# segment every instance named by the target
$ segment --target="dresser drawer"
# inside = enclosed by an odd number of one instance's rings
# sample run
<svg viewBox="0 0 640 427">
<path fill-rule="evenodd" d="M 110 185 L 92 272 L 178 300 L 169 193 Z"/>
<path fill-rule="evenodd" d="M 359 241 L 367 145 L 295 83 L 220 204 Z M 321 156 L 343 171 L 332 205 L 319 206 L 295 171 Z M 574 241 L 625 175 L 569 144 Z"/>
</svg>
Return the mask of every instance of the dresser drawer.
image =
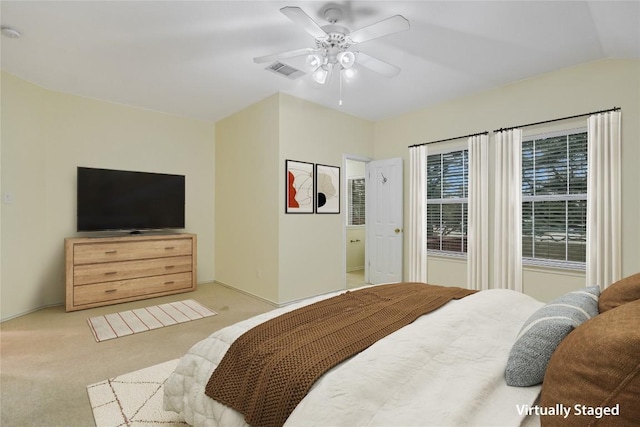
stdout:
<svg viewBox="0 0 640 427">
<path fill-rule="evenodd" d="M 192 239 L 163 239 L 161 240 L 135 241 L 127 242 L 105 242 L 78 244 L 74 245 L 73 264 L 77 265 L 118 261 L 137 260 L 164 257 L 184 256 L 192 254 Z"/>
<path fill-rule="evenodd" d="M 74 267 L 74 286 L 84 285 L 88 284 L 154 276 L 176 273 L 188 272 L 192 271 L 192 256 L 182 256 L 180 257 L 169 257 L 141 260 L 125 261 L 109 263 L 88 264 L 78 265 Z"/>
<path fill-rule="evenodd" d="M 193 283 L 191 273 L 180 273 L 167 275 L 125 280 L 79 286 L 75 286 L 73 290 L 73 300 L 75 306 L 113 301 L 146 295 L 191 288 Z"/>
</svg>

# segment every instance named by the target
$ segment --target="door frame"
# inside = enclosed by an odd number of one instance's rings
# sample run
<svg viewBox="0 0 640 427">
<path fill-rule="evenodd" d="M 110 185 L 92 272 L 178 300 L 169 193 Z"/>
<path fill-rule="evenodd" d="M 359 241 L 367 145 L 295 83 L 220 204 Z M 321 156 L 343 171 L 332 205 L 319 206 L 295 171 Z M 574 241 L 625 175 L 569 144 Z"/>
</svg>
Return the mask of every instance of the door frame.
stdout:
<svg viewBox="0 0 640 427">
<path fill-rule="evenodd" d="M 361 162 L 368 163 L 375 159 L 358 155 L 344 153 L 343 156 L 343 174 L 342 185 L 344 189 L 342 192 L 343 198 L 342 202 L 344 207 L 343 211 L 345 212 L 343 220 L 343 237 L 342 241 L 343 261 L 342 269 L 343 273 L 343 284 L 345 289 L 347 289 L 347 274 L 346 270 L 347 266 L 347 235 L 348 219 L 347 215 L 348 199 L 348 185 L 347 164 L 347 160 L 359 161 Z M 369 281 L 369 256 L 366 242 L 365 241 L 364 279 L 367 284 Z M 368 235 L 369 225 L 365 220 L 365 236 Z"/>
</svg>

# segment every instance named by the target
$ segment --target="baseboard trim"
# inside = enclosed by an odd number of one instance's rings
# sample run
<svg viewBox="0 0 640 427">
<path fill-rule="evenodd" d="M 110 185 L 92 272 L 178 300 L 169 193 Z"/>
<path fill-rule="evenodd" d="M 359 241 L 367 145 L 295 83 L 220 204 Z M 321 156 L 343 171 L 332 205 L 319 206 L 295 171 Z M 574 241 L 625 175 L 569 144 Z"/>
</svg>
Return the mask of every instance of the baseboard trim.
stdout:
<svg viewBox="0 0 640 427">
<path fill-rule="evenodd" d="M 36 308 L 23 312 L 10 316 L 6 318 L 2 318 L 0 319 L 0 323 L 7 321 L 26 315 L 36 312 L 43 309 L 59 306 L 64 306 L 64 303 L 52 303 L 54 304 L 49 304 L 40 306 Z"/>
<path fill-rule="evenodd" d="M 229 284 L 215 280 L 214 283 L 241 293 L 260 300 L 267 303 L 272 305 L 277 308 L 283 307 L 299 302 L 303 301 L 309 298 L 312 298 L 318 296 L 326 295 L 343 290 L 346 291 L 346 289 L 338 289 L 330 291 L 317 295 L 310 296 L 302 298 L 281 303 L 277 303 L 271 300 L 259 296 L 252 293 L 238 288 Z"/>
<path fill-rule="evenodd" d="M 216 280 L 215 280 L 211 283 L 214 283 L 233 290 L 254 298 L 255 298 L 264 302 L 272 305 L 275 307 L 280 307 L 281 305 L 273 301 L 244 290 L 220 281 Z"/>
<path fill-rule="evenodd" d="M 280 304 L 279 307 L 283 307 L 286 306 L 296 303 L 301 302 L 310 298 L 313 298 L 328 295 L 337 292 L 346 292 L 350 289 L 342 288 L 341 289 L 337 289 L 329 291 L 316 295 L 314 295 L 293 300 L 286 302 Z"/>
</svg>

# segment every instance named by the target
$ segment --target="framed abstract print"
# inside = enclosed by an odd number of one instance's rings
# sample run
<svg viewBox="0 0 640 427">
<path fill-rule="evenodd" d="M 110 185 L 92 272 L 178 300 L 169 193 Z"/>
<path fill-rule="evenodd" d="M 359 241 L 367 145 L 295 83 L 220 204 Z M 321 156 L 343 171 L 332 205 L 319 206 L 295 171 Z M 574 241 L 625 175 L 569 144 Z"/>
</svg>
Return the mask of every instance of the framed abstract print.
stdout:
<svg viewBox="0 0 640 427">
<path fill-rule="evenodd" d="M 317 164 L 315 166 L 315 212 L 319 214 L 340 214 L 340 167 Z"/>
<path fill-rule="evenodd" d="M 285 213 L 313 213 L 314 209 L 314 167 L 313 163 L 290 160 L 286 160 L 285 171 Z"/>
</svg>

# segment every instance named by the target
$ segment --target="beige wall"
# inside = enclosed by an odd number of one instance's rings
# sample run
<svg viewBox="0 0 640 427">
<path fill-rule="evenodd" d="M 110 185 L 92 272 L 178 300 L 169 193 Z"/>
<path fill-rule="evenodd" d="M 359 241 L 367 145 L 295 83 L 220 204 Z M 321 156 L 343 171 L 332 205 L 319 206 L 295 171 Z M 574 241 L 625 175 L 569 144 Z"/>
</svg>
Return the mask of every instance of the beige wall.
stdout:
<svg viewBox="0 0 640 427">
<path fill-rule="evenodd" d="M 186 175 L 186 231 L 198 234 L 198 282 L 214 280 L 214 137 L 215 124 L 49 91 L 2 72 L 2 192 L 14 195 L 14 203 L 1 205 L 2 311 L 1 318 L 6 319 L 44 306 L 64 303 L 64 270 L 63 247 L 64 238 L 77 235 L 75 214 L 76 166 L 82 166 L 181 174 Z"/>
<path fill-rule="evenodd" d="M 187 178 L 187 231 L 199 234 L 199 282 L 217 280 L 279 304 L 344 287 L 344 205 L 340 215 L 284 215 L 284 161 L 289 159 L 341 166 L 344 153 L 380 159 L 402 156 L 408 176 L 408 145 L 617 106 L 623 109 L 623 275 L 640 271 L 640 84 L 640 61 L 603 60 L 551 73 L 405 115 L 373 123 L 280 93 L 215 124 L 48 91 L 2 72 L 1 193 L 12 193 L 14 202 L 1 204 L 0 264 L 1 320 L 48 305 L 64 302 L 63 238 L 75 235 L 75 169 L 77 165 L 185 174 Z M 526 267 L 524 273 L 525 292 L 543 301 L 584 284 L 583 272 Z M 433 258 L 429 260 L 429 282 L 462 286 L 466 285 L 465 261 Z M 525 135 L 585 124 L 581 120 L 525 129 Z M 408 184 L 405 188 L 405 204 L 408 199 Z"/>
<path fill-rule="evenodd" d="M 341 199 L 341 214 L 288 215 L 280 208 L 280 302 L 286 302 L 345 288 L 344 258 L 345 254 L 344 236 L 345 210 Z M 341 167 L 341 174 L 346 172 L 342 168 L 344 154 L 372 157 L 373 151 L 373 130 L 371 122 L 364 120 L 296 98 L 282 94 L 281 99 L 280 134 L 280 165 L 284 168 L 285 159 L 304 161 Z M 284 188 L 284 174 L 280 174 L 280 189 Z M 280 191 L 280 206 L 284 206 L 284 193 Z M 341 175 L 341 194 L 344 194 L 344 179 Z"/>
<path fill-rule="evenodd" d="M 281 206 L 279 198 L 279 178 L 281 169 L 279 165 L 279 95 L 274 95 L 244 110 L 218 122 L 216 126 L 216 187 L 215 191 L 216 209 L 216 252 L 216 280 L 233 287 L 273 302 L 278 302 L 279 286 L 278 246 L 279 235 L 278 212 Z"/>
<path fill-rule="evenodd" d="M 366 231 L 365 226 L 353 226 L 347 227 L 346 234 L 346 271 L 349 272 L 363 270 L 365 266 L 365 253 Z"/>
<path fill-rule="evenodd" d="M 40 89 L 2 72 L 1 89 L 2 114 L 1 118 L 2 158 L 1 170 L 2 180 L 2 195 L 11 194 L 14 200 L 10 205 L 2 201 L 0 208 L 2 212 L 1 271 L 1 282 L 0 317 L 4 319 L 52 303 L 51 294 L 64 289 L 64 281 L 47 280 L 47 271 L 52 262 L 46 258 L 46 253 L 41 243 L 47 234 L 46 216 L 41 213 L 46 212 L 45 193 L 46 189 L 45 176 L 46 166 L 43 142 L 46 138 L 46 112 L 49 108 L 50 98 Z M 35 268 L 38 263 L 44 268 Z M 60 292 L 60 299 L 65 294 Z"/>
<path fill-rule="evenodd" d="M 545 74 L 495 89 L 380 122 L 374 124 L 375 157 L 379 159 L 401 156 L 408 165 L 409 145 L 474 133 L 605 109 L 616 106 L 622 108 L 622 145 L 623 159 L 622 170 L 623 276 L 640 272 L 640 169 L 640 60 L 603 60 Z M 584 272 L 525 267 L 523 275 L 525 292 L 544 301 L 570 290 L 585 286 Z M 466 261 L 432 258 L 428 262 L 428 278 L 431 283 L 466 286 Z M 547 125 L 524 128 L 524 136 L 533 135 L 563 128 L 569 129 L 586 125 L 586 118 Z M 405 212 L 408 212 L 408 184 L 405 188 Z M 493 134 L 490 134 L 490 159 L 493 152 Z M 493 207 L 493 191 L 489 192 L 489 206 Z M 429 150 L 438 148 L 437 144 L 429 146 Z M 404 169 L 407 182 L 409 169 Z M 405 258 L 405 276 L 408 264 Z"/>
<path fill-rule="evenodd" d="M 216 280 L 238 289 L 279 304 L 345 288 L 344 257 L 344 208 L 339 215 L 284 214 L 285 163 L 287 159 L 342 167 L 344 153 L 366 156 L 372 155 L 372 123 L 284 94 L 277 94 L 216 123 Z"/>
</svg>

